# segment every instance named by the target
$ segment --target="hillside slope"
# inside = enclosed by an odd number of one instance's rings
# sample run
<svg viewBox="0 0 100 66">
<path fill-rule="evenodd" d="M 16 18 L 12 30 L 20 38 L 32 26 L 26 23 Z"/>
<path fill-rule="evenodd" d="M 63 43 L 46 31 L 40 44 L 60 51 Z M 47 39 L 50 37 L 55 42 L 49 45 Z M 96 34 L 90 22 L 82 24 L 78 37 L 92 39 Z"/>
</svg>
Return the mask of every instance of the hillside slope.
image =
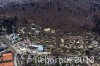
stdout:
<svg viewBox="0 0 100 66">
<path fill-rule="evenodd" d="M 51 27 L 57 29 L 62 29 L 66 31 L 73 31 L 73 30 L 77 31 L 81 30 L 79 31 L 88 30 L 94 30 L 96 28 L 96 24 L 97 24 L 95 19 L 99 19 L 100 5 L 100 1 L 98 0 L 92 1 L 94 0 L 80 0 L 82 1 L 78 0 L 1 0 L 0 3 L 4 5 L 6 5 L 1 8 L 0 9 L 0 15 L 15 16 L 19 17 L 20 18 L 22 17 L 33 20 L 35 22 L 40 25 L 44 27 Z M 99 27 L 98 28 L 99 30 Z"/>
</svg>

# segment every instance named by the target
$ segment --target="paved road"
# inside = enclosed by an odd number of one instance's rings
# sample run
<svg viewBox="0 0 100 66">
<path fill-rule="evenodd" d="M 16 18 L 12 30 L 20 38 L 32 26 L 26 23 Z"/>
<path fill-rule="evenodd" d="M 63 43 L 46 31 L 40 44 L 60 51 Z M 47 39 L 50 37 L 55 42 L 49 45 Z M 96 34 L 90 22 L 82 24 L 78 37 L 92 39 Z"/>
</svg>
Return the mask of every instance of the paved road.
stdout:
<svg viewBox="0 0 100 66">
<path fill-rule="evenodd" d="M 12 50 L 14 54 L 14 62 L 15 66 L 19 66 L 17 64 L 17 60 L 18 61 L 20 60 L 16 59 L 18 53 L 16 49 L 12 44 L 12 42 L 8 40 L 5 36 L 0 36 L 0 40 L 6 44 L 11 50 L 12 48 Z"/>
<path fill-rule="evenodd" d="M 2 36 L 0 36 L 0 40 L 5 43 L 8 47 L 12 49 L 14 53 L 18 53 L 15 47 L 13 45 L 12 47 L 12 42 L 7 39 L 6 37 Z"/>
</svg>

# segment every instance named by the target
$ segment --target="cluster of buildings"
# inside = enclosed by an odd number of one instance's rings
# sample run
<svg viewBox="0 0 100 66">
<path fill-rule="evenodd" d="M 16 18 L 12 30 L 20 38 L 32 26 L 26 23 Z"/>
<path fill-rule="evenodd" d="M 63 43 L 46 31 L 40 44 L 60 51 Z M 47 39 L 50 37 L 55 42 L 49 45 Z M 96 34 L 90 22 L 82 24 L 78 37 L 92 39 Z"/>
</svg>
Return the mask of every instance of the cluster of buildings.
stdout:
<svg viewBox="0 0 100 66">
<path fill-rule="evenodd" d="M 23 65 L 24 64 L 23 60 L 24 61 L 28 59 L 30 58 L 30 56 L 35 56 L 35 55 L 39 56 L 46 55 L 50 55 L 51 53 L 52 52 L 44 51 L 44 49 L 45 49 L 43 45 L 42 44 L 38 44 L 32 43 L 30 39 L 28 37 L 22 38 L 20 38 L 19 34 L 18 34 L 12 33 L 14 34 L 6 35 L 6 39 L 7 38 L 12 42 L 12 46 L 17 50 L 18 54 L 19 56 L 20 54 L 20 64 Z M 27 59 L 25 59 L 24 55 L 25 56 L 26 54 L 27 58 Z M 28 63 L 27 61 L 26 63 Z M 30 60 L 29 59 L 29 61 L 30 61 Z"/>
<path fill-rule="evenodd" d="M 6 35 L 6 36 L 12 43 L 15 48 L 18 49 L 19 54 L 24 53 L 28 53 L 26 52 L 31 53 L 42 52 L 40 53 L 44 52 L 44 48 L 45 49 L 43 45 L 42 44 L 38 44 L 32 43 L 30 39 L 28 37 L 22 38 L 20 38 L 19 34 L 13 34 L 9 35 Z"/>
<path fill-rule="evenodd" d="M 38 39 L 38 37 L 39 37 L 40 41 L 42 41 L 40 44 L 40 45 L 39 44 L 35 44 L 30 42 L 27 43 L 29 43 L 28 46 L 30 45 L 36 47 L 34 46 L 39 46 L 41 45 L 43 48 L 44 49 L 46 49 L 42 46 L 45 45 L 47 46 L 47 51 L 48 51 L 50 52 L 47 54 L 51 54 L 50 53 L 51 52 L 52 55 L 52 51 L 49 50 L 52 50 L 52 48 L 56 48 L 57 46 L 57 42 L 59 46 L 62 51 L 66 51 L 70 52 L 66 54 L 67 53 L 63 52 L 67 55 L 67 54 L 71 54 L 70 50 L 74 51 L 75 54 L 80 55 L 84 54 L 88 56 L 95 56 L 93 57 L 97 58 L 95 57 L 100 58 L 99 56 L 100 52 L 99 49 L 100 51 L 100 40 L 99 35 L 97 35 L 93 33 L 85 32 L 87 33 L 78 34 L 77 32 L 77 35 L 69 33 L 64 34 L 63 32 L 57 32 L 56 30 L 50 28 L 46 28 L 38 29 L 37 27 L 33 27 L 31 28 L 32 30 L 31 30 L 29 34 L 36 34 L 33 36 L 39 36 L 37 37 L 34 37 Z M 97 62 L 99 62 L 100 60 L 96 59 L 99 61 L 94 60 Z M 64 47 L 66 50 L 63 50 Z M 58 41 L 55 39 L 59 39 Z M 34 32 L 32 33 L 31 33 L 32 31 Z M 24 49 L 22 50 L 27 50 L 25 49 Z M 34 50 L 33 54 L 35 52 Z M 27 51 L 29 50 L 28 48 Z M 42 55 L 41 53 L 40 55 Z M 58 36 L 57 34 L 58 33 Z M 44 44 L 41 44 L 42 43 Z M 32 44 L 34 45 L 31 45 Z M 73 56 L 73 53 L 72 54 Z"/>
<path fill-rule="evenodd" d="M 0 42 L 0 66 L 14 66 L 14 57 L 13 53 L 10 48 L 8 48 L 1 40 Z"/>
<path fill-rule="evenodd" d="M 88 56 L 94 56 L 95 58 L 96 64 L 100 64 L 98 63 L 100 60 L 100 40 L 99 36 L 96 35 L 91 33 L 84 33 L 77 35 L 79 34 L 75 35 L 70 33 L 66 33 L 66 34 L 62 32 L 60 32 L 51 28 L 42 28 L 37 26 L 33 24 L 31 26 L 27 28 L 28 27 L 25 27 L 19 30 L 19 33 L 13 33 L 5 36 L 7 39 L 11 41 L 13 47 L 17 50 L 20 61 L 19 63 L 23 66 L 23 64 L 27 63 L 28 65 L 32 59 L 29 57 L 40 56 L 46 56 L 55 57 L 57 56 L 53 56 L 53 53 L 59 52 L 57 53 L 63 55 L 61 56 L 62 58 L 64 53 L 64 56 L 76 54 L 77 55 L 84 55 L 84 54 Z M 7 52 L 9 52 L 10 50 L 8 51 L 8 50 L 6 46 L 1 41 L 0 52 L 1 54 Z M 13 55 L 11 56 L 10 54 L 10 57 L 13 57 Z M 59 49 L 60 51 L 56 50 Z M 5 50 L 3 49 L 7 49 L 7 50 Z M 7 55 L 6 53 L 7 57 L 9 54 Z M 1 57 L 3 56 L 2 54 Z M 26 62 L 23 62 L 24 61 Z"/>
</svg>

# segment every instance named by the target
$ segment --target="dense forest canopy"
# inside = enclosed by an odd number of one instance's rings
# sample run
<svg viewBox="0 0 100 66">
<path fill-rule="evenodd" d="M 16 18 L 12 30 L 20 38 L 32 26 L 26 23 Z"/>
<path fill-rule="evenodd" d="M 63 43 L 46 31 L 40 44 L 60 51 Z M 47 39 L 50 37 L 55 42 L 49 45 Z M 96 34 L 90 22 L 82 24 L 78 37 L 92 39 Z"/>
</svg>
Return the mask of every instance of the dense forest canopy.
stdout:
<svg viewBox="0 0 100 66">
<path fill-rule="evenodd" d="M 0 15 L 9 16 L 15 16 L 19 18 L 20 20 L 20 18 L 24 18 L 28 20 L 34 20 L 32 21 L 43 27 L 51 27 L 55 29 L 60 29 L 66 31 L 81 31 L 85 30 L 94 31 L 98 33 L 99 33 L 100 28 L 99 27 L 99 21 L 100 21 L 99 17 L 100 15 L 97 14 L 100 14 L 100 1 L 98 0 L 92 1 L 94 0 L 80 0 L 82 1 L 78 0 L 12 0 L 14 1 L 10 0 L 8 1 L 6 0 L 1 0 L 0 3 L 1 3 L 0 5 L 4 7 L 1 7 L 0 10 Z M 21 26 L 22 24 L 23 26 L 23 21 L 19 20 L 18 20 L 16 24 L 17 25 L 19 26 L 17 28 Z M 11 22 L 9 21 L 8 21 L 9 23 Z"/>
</svg>

